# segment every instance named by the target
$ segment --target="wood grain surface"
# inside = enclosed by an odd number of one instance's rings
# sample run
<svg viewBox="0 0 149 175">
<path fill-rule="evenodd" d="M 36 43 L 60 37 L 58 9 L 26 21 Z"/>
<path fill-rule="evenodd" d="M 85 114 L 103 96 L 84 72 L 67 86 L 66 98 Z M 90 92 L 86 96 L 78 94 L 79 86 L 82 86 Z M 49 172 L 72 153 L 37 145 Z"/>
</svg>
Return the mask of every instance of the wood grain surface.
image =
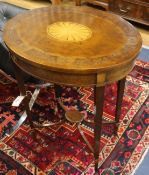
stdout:
<svg viewBox="0 0 149 175">
<path fill-rule="evenodd" d="M 16 55 L 15 62 L 22 67 L 23 70 L 31 74 L 53 82 L 58 82 L 60 78 L 59 79 L 55 78 L 49 79 L 48 76 L 56 77 L 57 74 L 62 73 L 61 76 L 64 75 L 63 79 L 59 83 L 73 84 L 84 85 L 103 84 L 118 80 L 125 76 L 133 68 L 134 61 L 140 50 L 142 42 L 140 35 L 136 29 L 132 25 L 121 18 L 115 15 L 85 7 L 74 7 L 52 6 L 48 7 L 36 9 L 18 15 L 8 22 L 4 31 L 4 41 L 12 53 Z M 69 22 L 87 27 L 92 33 L 90 37 L 82 41 L 81 40 L 68 42 L 57 39 L 48 35 L 47 28 L 58 22 Z M 82 82 L 77 79 L 69 83 L 66 81 L 68 73 L 71 79 L 75 76 L 80 75 Z M 51 71 L 51 75 L 47 75 L 47 71 Z M 88 83 L 88 77 L 90 81 Z M 41 69 L 39 73 L 39 68 Z"/>
</svg>

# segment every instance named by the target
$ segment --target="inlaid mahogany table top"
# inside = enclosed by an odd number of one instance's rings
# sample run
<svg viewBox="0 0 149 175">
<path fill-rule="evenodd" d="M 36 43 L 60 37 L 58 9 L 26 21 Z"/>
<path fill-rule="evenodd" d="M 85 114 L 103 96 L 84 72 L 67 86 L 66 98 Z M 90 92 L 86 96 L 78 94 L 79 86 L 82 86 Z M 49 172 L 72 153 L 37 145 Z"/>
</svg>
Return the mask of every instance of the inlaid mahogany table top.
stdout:
<svg viewBox="0 0 149 175">
<path fill-rule="evenodd" d="M 36 77 L 55 83 L 75 85 L 82 86 L 87 85 L 97 85 L 101 86 L 114 81 L 119 80 L 128 74 L 134 65 L 134 60 L 139 52 L 142 43 L 140 35 L 132 25 L 116 15 L 86 7 L 76 7 L 51 6 L 43 8 L 35 9 L 18 15 L 12 19 L 6 24 L 4 32 L 4 40 L 11 52 L 15 55 L 14 62 L 23 70 Z"/>
</svg>

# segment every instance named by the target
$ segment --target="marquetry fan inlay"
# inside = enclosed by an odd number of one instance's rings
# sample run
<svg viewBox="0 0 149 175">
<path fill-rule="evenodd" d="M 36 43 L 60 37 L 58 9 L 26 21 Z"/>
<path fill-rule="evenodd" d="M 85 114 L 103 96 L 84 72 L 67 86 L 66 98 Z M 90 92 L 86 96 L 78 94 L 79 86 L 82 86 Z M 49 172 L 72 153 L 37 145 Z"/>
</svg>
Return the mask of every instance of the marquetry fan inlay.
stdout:
<svg viewBox="0 0 149 175">
<path fill-rule="evenodd" d="M 62 41 L 77 42 L 86 40 L 90 38 L 92 34 L 92 33 L 91 29 L 86 26 L 83 25 L 78 23 L 68 22 L 57 22 L 52 24 L 47 27 L 47 31 L 48 35 L 58 40 Z"/>
</svg>

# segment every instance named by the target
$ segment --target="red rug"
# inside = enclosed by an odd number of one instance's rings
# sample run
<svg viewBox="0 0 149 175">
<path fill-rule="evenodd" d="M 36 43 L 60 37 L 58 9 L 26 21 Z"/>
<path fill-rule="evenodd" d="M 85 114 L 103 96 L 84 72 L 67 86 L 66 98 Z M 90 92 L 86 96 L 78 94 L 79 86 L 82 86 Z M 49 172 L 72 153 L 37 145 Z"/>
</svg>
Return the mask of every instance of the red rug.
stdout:
<svg viewBox="0 0 149 175">
<path fill-rule="evenodd" d="M 23 125 L 9 137 L 5 135 L 16 123 L 22 113 L 22 108 L 17 108 L 11 107 L 11 103 L 19 93 L 16 83 L 9 79 L 4 77 L 0 84 L 0 126 L 1 136 L 2 138 L 0 144 L 0 174 L 11 175 L 65 175 L 82 175 L 80 174 L 90 175 L 94 175 L 94 160 L 93 155 L 84 142 L 75 124 L 67 122 L 63 124 L 49 128 L 45 128 L 36 130 L 36 139 L 33 137 L 31 129 L 27 124 L 27 123 Z M 141 61 L 137 61 L 134 69 L 127 77 L 125 92 L 122 108 L 122 114 L 120 119 L 121 123 L 118 132 L 118 137 L 113 135 L 113 124 L 103 125 L 102 132 L 101 145 L 99 159 L 99 174 L 104 175 L 128 175 L 132 173 L 149 145 L 149 107 L 149 102 L 147 90 L 148 90 L 149 70 L 149 64 Z M 65 105 L 69 108 L 77 108 L 85 115 L 85 119 L 82 123 L 81 128 L 92 145 L 93 143 L 93 124 L 87 121 L 93 121 L 94 117 L 93 112 L 93 88 L 79 88 L 61 87 L 61 95 Z M 57 122 L 64 117 L 64 112 L 54 99 L 55 95 L 53 87 L 42 89 L 38 98 L 32 110 L 34 120 L 40 121 L 44 119 L 48 119 L 53 122 Z M 112 84 L 107 86 L 105 91 L 104 120 L 114 120 L 115 105 L 116 97 L 116 84 Z M 57 105 L 58 107 L 58 112 L 54 112 Z M 28 88 L 32 91 L 32 87 Z"/>
</svg>

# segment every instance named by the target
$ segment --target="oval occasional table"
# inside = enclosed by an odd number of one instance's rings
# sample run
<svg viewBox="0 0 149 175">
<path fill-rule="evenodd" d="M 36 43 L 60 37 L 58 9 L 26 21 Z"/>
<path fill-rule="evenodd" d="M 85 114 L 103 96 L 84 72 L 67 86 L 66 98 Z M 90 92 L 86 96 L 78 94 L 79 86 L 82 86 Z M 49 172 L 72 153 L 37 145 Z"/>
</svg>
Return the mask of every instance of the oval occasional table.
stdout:
<svg viewBox="0 0 149 175">
<path fill-rule="evenodd" d="M 95 117 L 94 142 L 95 172 L 97 172 L 98 170 L 99 145 L 101 133 L 102 120 L 104 97 L 104 89 L 105 85 L 113 82 L 118 81 L 118 89 L 117 87 L 118 94 L 116 106 L 115 123 L 118 123 L 119 119 L 126 75 L 131 71 L 134 65 L 134 62 L 140 50 L 142 42 L 140 35 L 133 26 L 121 18 L 115 15 L 85 7 L 69 7 L 52 6 L 48 7 L 33 10 L 20 14 L 12 19 L 6 24 L 4 32 L 4 40 L 11 53 L 13 62 L 16 72 L 16 76 L 21 93 L 25 95 L 25 90 L 21 75 L 21 71 L 27 72 L 29 74 L 40 79 L 56 84 L 76 86 L 94 86 Z M 29 108 L 26 101 L 26 112 L 32 126 L 32 120 Z M 78 112 L 76 116 L 78 118 Z"/>
</svg>

